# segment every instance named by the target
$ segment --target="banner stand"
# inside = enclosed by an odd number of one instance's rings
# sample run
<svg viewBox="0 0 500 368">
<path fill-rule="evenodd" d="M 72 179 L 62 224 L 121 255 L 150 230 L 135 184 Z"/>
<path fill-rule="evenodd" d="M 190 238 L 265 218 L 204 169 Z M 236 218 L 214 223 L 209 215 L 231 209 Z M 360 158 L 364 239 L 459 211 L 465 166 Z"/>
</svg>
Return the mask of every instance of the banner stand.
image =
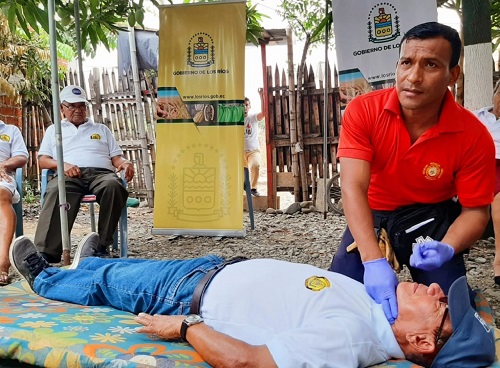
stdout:
<svg viewBox="0 0 500 368">
<path fill-rule="evenodd" d="M 157 146 L 155 172 L 155 193 L 154 216 L 152 235 L 235 236 L 244 236 L 243 219 L 243 204 L 244 172 L 243 167 L 244 89 L 246 27 L 246 1 L 225 1 L 221 2 L 168 5 L 160 7 L 158 85 L 156 137 Z"/>
</svg>

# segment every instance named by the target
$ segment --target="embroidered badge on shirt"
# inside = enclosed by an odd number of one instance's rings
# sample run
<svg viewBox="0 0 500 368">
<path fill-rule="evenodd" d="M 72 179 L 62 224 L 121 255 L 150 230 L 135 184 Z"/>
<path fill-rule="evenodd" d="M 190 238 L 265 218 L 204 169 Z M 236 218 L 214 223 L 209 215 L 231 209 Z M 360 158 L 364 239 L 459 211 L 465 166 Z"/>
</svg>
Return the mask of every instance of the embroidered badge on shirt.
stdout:
<svg viewBox="0 0 500 368">
<path fill-rule="evenodd" d="M 92 139 L 101 140 L 101 136 L 99 134 L 95 133 L 96 134 L 92 134 L 90 138 Z"/>
<path fill-rule="evenodd" d="M 10 142 L 11 139 L 9 135 L 5 134 L 1 134 L 3 135 L 0 135 L 0 140 L 7 142 Z"/>
<path fill-rule="evenodd" d="M 311 276 L 305 280 L 305 284 L 306 288 L 316 292 L 319 291 L 323 290 L 323 289 L 331 286 L 330 282 L 327 278 L 318 276 Z"/>
<path fill-rule="evenodd" d="M 431 162 L 424 167 L 423 172 L 424 176 L 429 180 L 434 180 L 439 179 L 442 175 L 444 170 L 441 167 L 438 163 L 432 162 Z"/>
</svg>

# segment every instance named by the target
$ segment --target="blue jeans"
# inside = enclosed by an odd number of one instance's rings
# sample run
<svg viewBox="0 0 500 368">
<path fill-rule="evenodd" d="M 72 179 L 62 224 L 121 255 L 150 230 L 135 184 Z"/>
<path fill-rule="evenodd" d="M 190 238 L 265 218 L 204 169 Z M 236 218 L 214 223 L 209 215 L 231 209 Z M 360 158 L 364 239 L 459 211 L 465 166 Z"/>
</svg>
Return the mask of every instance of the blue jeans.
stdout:
<svg viewBox="0 0 500 368">
<path fill-rule="evenodd" d="M 224 262 L 223 258 L 213 255 L 187 260 L 150 260 L 122 258 L 118 259 L 110 259 L 89 257 L 82 260 L 75 270 L 68 270 L 57 268 L 47 268 L 38 275 L 33 286 L 34 290 L 38 295 L 50 299 L 88 306 L 109 306 L 136 314 L 143 312 L 151 314 L 181 315 L 189 313 L 190 304 L 195 287 L 204 275 L 209 271 L 220 266 Z"/>
</svg>

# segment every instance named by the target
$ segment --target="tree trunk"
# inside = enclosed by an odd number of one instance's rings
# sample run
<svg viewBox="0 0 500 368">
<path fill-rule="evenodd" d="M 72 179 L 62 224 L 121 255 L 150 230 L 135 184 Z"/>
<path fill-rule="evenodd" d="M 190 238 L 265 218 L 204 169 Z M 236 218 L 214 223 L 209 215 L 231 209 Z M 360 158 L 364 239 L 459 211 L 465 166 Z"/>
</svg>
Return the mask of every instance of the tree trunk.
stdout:
<svg viewBox="0 0 500 368">
<path fill-rule="evenodd" d="M 489 0 L 463 0 L 462 4 L 464 43 L 464 74 L 465 78 L 464 89 L 464 106 L 469 109 L 474 110 L 491 104 L 493 88 L 493 73 L 492 56 L 490 7 Z"/>
</svg>

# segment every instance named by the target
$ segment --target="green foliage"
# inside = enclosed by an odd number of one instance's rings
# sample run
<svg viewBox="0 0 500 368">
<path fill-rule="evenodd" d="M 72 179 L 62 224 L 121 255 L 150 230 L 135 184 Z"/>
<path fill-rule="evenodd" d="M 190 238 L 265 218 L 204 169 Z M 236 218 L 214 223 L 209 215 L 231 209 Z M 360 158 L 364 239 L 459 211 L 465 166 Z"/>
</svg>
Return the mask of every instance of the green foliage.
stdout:
<svg viewBox="0 0 500 368">
<path fill-rule="evenodd" d="M 269 18 L 267 15 L 260 13 L 256 10 L 256 5 L 252 6 L 250 2 L 247 3 L 246 12 L 247 29 L 246 32 L 246 41 L 258 46 L 259 43 L 259 39 L 262 35 L 262 29 L 261 23 L 264 17 Z"/>
<path fill-rule="evenodd" d="M 51 63 L 49 49 L 49 37 L 44 31 L 40 29 L 38 34 L 35 33 L 29 37 L 20 29 L 16 29 L 16 32 L 12 33 L 7 19 L 0 11 L 0 91 L 6 94 L 14 100 L 23 95 L 25 100 L 39 103 L 49 99 L 50 93 Z M 74 57 L 74 53 L 68 45 L 58 44 L 58 56 L 59 60 L 68 61 Z M 64 72 L 63 66 L 60 71 Z"/>
<path fill-rule="evenodd" d="M 36 190 L 33 182 L 28 180 L 24 180 L 22 184 L 22 189 L 23 191 L 22 196 L 23 203 L 28 204 L 38 203 L 40 201 L 40 197 Z"/>
<path fill-rule="evenodd" d="M 327 16 L 325 6 L 330 3 L 323 0 L 282 0 L 281 5 L 281 9 L 277 12 L 283 19 L 288 21 L 296 37 L 301 40 L 304 40 L 310 44 L 312 44 L 324 42 L 324 31 L 326 25 L 330 28 L 332 21 L 331 11 Z"/>
<path fill-rule="evenodd" d="M 54 0 L 57 16 L 56 27 L 59 41 L 73 46 L 73 50 L 76 51 L 75 25 L 75 1 L 78 1 L 78 12 L 80 21 L 81 37 L 81 46 L 87 55 L 94 55 L 98 44 L 102 44 L 109 50 L 116 46 L 116 35 L 118 30 L 127 30 L 128 26 L 139 26 L 144 28 L 145 7 L 144 0 L 90 0 L 86 1 L 70 0 Z M 49 21 L 47 4 L 46 0 L 0 0 L 0 5 L 8 19 L 9 26 L 12 32 L 20 28 L 29 39 L 33 34 L 39 34 L 43 29 L 47 34 L 49 30 Z M 259 13 L 249 2 L 247 8 L 247 40 L 257 45 L 262 29 L 260 25 L 262 18 L 267 16 Z M 208 0 L 194 1 L 184 0 L 185 3 L 219 1 L 217 0 Z M 148 2 L 157 7 L 161 5 L 157 0 L 148 0 Z M 174 0 L 166 0 L 172 5 Z"/>
<path fill-rule="evenodd" d="M 78 1 L 78 5 L 80 23 L 82 47 L 88 53 L 95 50 L 100 42 L 109 50 L 113 46 L 110 42 L 110 35 L 116 34 L 118 30 L 126 30 L 128 25 L 135 26 L 136 24 L 143 27 L 144 13 L 144 0 L 91 0 L 87 1 Z M 38 0 L 0 0 L 0 6 L 7 16 L 11 32 L 14 32 L 17 28 L 21 28 L 25 35 L 29 38 L 34 34 L 39 34 L 41 30 L 49 33 L 49 18 L 47 2 Z M 75 0 L 55 0 L 55 8 L 59 19 L 56 23 L 59 41 L 75 38 L 68 35 L 74 34 L 75 26 L 74 18 L 75 14 Z M 160 5 L 157 0 L 149 0 L 155 7 Z M 72 45 L 76 48 L 76 44 L 72 41 Z M 170 4 L 173 0 L 168 0 Z"/>
<path fill-rule="evenodd" d="M 493 42 L 493 50 L 498 50 L 500 47 L 500 0 L 492 0 L 490 1 L 491 11 L 491 24 L 492 28 L 491 31 L 491 35 Z"/>
<path fill-rule="evenodd" d="M 305 67 L 307 54 L 310 47 L 320 43 L 325 44 L 325 29 L 328 30 L 329 40 L 333 39 L 331 30 L 332 20 L 332 13 L 328 8 L 331 1 L 315 0 L 281 0 L 281 10 L 278 12 L 284 20 L 288 21 L 291 28 L 296 37 L 304 41 L 302 54 L 297 73 L 297 88 L 300 90 L 302 82 L 302 77 Z"/>
<path fill-rule="evenodd" d="M 246 4 L 246 22 L 247 26 L 246 35 L 246 41 L 251 43 L 258 47 L 259 43 L 259 39 L 262 35 L 263 28 L 261 25 L 263 18 L 269 18 L 268 16 L 257 11 L 256 5 L 252 5 L 250 0 Z M 222 1 L 220 0 L 183 0 L 183 3 L 194 3 L 215 2 Z"/>
</svg>

